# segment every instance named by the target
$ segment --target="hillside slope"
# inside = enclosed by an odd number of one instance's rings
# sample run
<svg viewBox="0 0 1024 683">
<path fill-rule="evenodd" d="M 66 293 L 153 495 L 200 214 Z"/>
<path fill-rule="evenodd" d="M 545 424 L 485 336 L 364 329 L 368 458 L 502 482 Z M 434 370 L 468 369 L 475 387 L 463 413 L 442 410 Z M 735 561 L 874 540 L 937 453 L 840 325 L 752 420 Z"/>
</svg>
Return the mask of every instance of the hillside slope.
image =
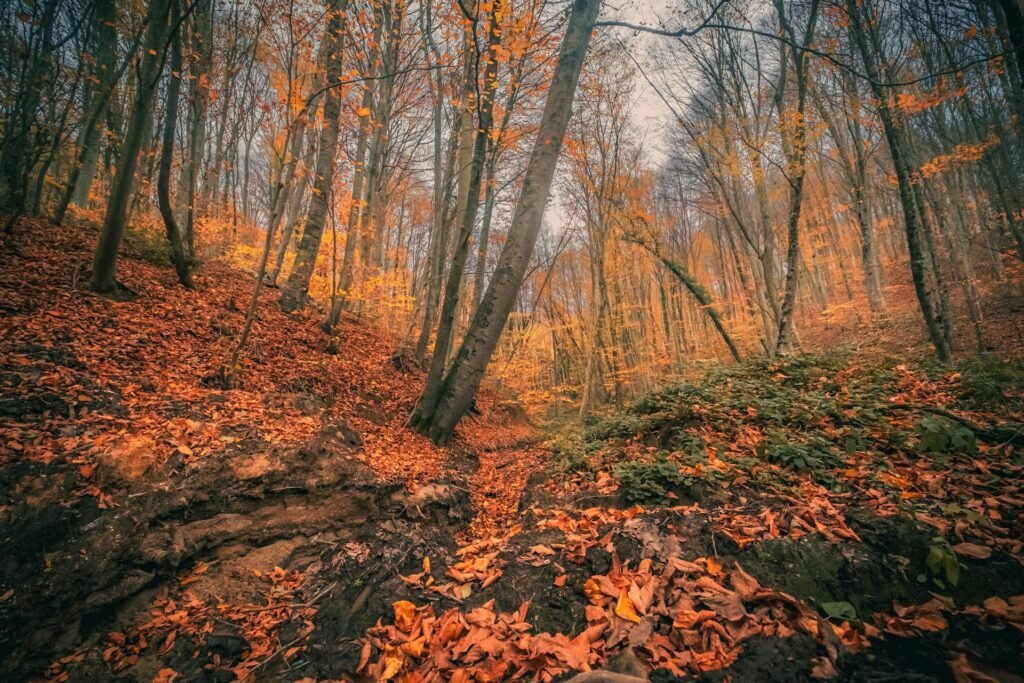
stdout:
<svg viewBox="0 0 1024 683">
<path fill-rule="evenodd" d="M 213 261 L 198 271 L 196 292 L 180 289 L 170 268 L 127 256 L 120 265 L 124 282 L 137 296 L 120 303 L 85 291 L 82 276 L 96 235 L 81 226 L 59 227 L 41 223 L 24 224 L 6 254 L 0 274 L 0 310 L 0 476 L 5 494 L 0 514 L 0 594 L 0 650 L 14 654 L 1 665 L 6 677 L 40 673 L 46 664 L 100 635 L 120 605 L 153 593 L 183 568 L 220 563 L 239 565 L 220 574 L 272 570 L 276 564 L 308 564 L 325 543 L 346 543 L 360 533 L 376 534 L 380 519 L 421 517 L 434 505 L 448 511 L 460 527 L 471 520 L 467 489 L 477 469 L 473 453 L 527 438 L 529 427 L 505 422 L 484 396 L 480 414 L 466 421 L 461 439 L 451 449 L 440 449 L 404 426 L 422 384 L 421 372 L 392 363 L 398 342 L 365 321 L 342 321 L 332 354 L 315 315 L 286 316 L 274 305 L 275 290 L 264 290 L 237 388 L 224 391 L 213 379 L 237 338 L 253 283 L 251 276 Z M 221 598 L 245 593 L 234 577 L 215 580 Z M 454 531 L 437 527 L 430 532 L 451 544 Z M 486 516 L 475 521 L 480 529 L 495 524 Z"/>
<path fill-rule="evenodd" d="M 602 668 L 618 673 L 617 681 L 1018 680 L 1024 644 L 1024 429 L 1024 365 L 984 357 L 953 368 L 860 350 L 712 368 L 695 381 L 668 386 L 588 424 L 546 425 L 545 434 L 504 414 L 486 395 L 452 447 L 441 449 L 404 427 L 423 374 L 391 359 L 398 342 L 365 321 L 343 320 L 332 353 L 315 314 L 284 316 L 266 290 L 237 388 L 224 390 L 213 380 L 241 324 L 252 276 L 213 262 L 199 270 L 196 293 L 179 289 L 168 267 L 128 257 L 121 272 L 135 299 L 117 303 L 80 289 L 93 235 L 87 228 L 36 224 L 4 254 L 0 348 L 0 486 L 0 676 L 12 681 L 433 681 L 563 680 Z"/>
</svg>

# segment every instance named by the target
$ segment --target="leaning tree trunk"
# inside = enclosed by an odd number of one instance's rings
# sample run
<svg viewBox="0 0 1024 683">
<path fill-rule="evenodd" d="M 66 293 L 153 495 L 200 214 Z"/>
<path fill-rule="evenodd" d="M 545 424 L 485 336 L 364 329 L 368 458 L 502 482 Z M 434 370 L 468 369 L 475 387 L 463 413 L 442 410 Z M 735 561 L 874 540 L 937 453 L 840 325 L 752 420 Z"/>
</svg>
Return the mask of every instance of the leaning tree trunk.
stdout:
<svg viewBox="0 0 1024 683">
<path fill-rule="evenodd" d="M 343 37 L 345 28 L 348 0 L 331 0 L 329 7 L 330 16 L 324 38 L 332 44 L 327 60 L 322 131 L 315 169 L 315 176 L 308 214 L 291 272 L 279 299 L 279 305 L 286 313 L 305 307 L 310 281 L 319 250 L 330 200 L 335 158 L 337 153 L 341 99 L 337 84 L 342 79 Z"/>
<path fill-rule="evenodd" d="M 112 294 L 116 290 L 115 272 L 119 246 L 124 231 L 140 149 L 148 135 L 154 97 L 158 84 L 161 61 L 161 53 L 164 49 L 168 26 L 167 16 L 171 0 L 152 0 L 142 49 L 143 53 L 138 75 L 138 90 L 133 108 L 118 156 L 117 168 L 113 181 L 98 245 L 95 252 L 89 286 L 94 292 Z"/>
<path fill-rule="evenodd" d="M 664 255 L 656 248 L 638 239 L 629 239 L 645 249 L 661 262 L 687 289 L 699 303 L 702 310 L 712 322 L 734 359 L 738 362 L 742 362 L 742 357 L 737 347 L 725 327 L 720 314 L 707 290 L 689 274 L 683 265 Z"/>
<path fill-rule="evenodd" d="M 188 261 L 179 227 L 175 218 L 170 198 L 170 181 L 181 81 L 182 52 L 181 47 L 181 31 L 176 29 L 170 45 L 171 54 L 169 62 L 170 74 L 167 87 L 166 108 L 157 186 L 159 210 L 163 219 L 171 251 L 171 257 L 180 283 L 188 289 L 194 289 Z M 179 0 L 172 0 L 171 17 L 171 25 L 176 26 L 180 20 L 181 11 Z"/>
<path fill-rule="evenodd" d="M 430 415 L 424 415 L 420 429 L 438 443 L 447 443 L 456 425 L 471 404 L 515 302 L 531 259 L 542 221 L 581 70 L 600 7 L 600 0 L 574 0 L 567 28 L 540 122 L 537 138 L 529 160 L 514 217 L 497 266 L 461 346 L 441 386 L 436 407 Z"/>
<path fill-rule="evenodd" d="M 900 127 L 891 109 L 870 48 L 868 44 L 860 8 L 855 0 L 847 0 L 847 9 L 851 24 L 851 32 L 862 58 L 866 73 L 870 80 L 873 93 L 878 102 L 877 107 L 892 160 L 897 181 L 899 199 L 903 211 L 912 276 L 920 308 L 924 318 L 928 335 L 940 360 L 944 362 L 950 359 L 950 351 L 927 279 L 925 264 L 926 257 L 913 188 L 907 152 Z"/>
<path fill-rule="evenodd" d="M 503 13 L 502 0 L 495 0 L 492 11 L 489 43 L 491 50 L 484 76 L 486 87 L 481 94 L 482 100 L 479 104 L 479 123 L 473 143 L 465 205 L 459 234 L 445 287 L 443 303 L 432 357 L 423 393 L 412 417 L 412 425 L 427 428 L 437 402 L 447 360 L 455 330 L 455 326 L 465 266 L 468 258 L 470 242 L 478 211 L 487 144 L 493 121 L 494 97 L 498 63 L 497 48 L 500 44 L 502 32 L 500 20 Z M 470 73 L 471 80 L 475 83 L 476 73 Z"/>
</svg>

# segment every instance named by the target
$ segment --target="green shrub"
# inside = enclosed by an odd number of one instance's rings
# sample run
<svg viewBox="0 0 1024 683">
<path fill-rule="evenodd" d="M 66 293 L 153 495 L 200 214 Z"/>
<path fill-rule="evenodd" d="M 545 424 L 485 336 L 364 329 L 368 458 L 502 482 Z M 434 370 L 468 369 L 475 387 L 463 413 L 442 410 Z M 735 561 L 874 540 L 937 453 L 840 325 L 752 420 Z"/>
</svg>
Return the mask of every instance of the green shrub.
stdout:
<svg viewBox="0 0 1024 683">
<path fill-rule="evenodd" d="M 1024 359 L 1018 358 L 1008 361 L 992 356 L 980 356 L 963 362 L 958 368 L 961 374 L 961 398 L 973 407 L 990 410 L 994 405 L 1002 405 L 1007 408 L 1024 407 Z"/>
<path fill-rule="evenodd" d="M 567 429 L 560 431 L 546 443 L 552 454 L 552 464 L 556 470 L 567 473 L 582 471 L 588 468 L 587 459 L 588 452 L 581 431 L 577 429 Z"/>
<path fill-rule="evenodd" d="M 620 487 L 620 491 L 626 500 L 632 503 L 666 503 L 670 491 L 686 483 L 676 463 L 670 461 L 664 456 L 660 456 L 653 462 L 634 461 L 622 463 L 615 466 L 614 475 Z"/>
<path fill-rule="evenodd" d="M 148 262 L 157 265 L 171 265 L 170 248 L 166 236 L 154 230 L 128 226 L 124 233 L 122 242 L 124 254 L 132 258 Z"/>
<path fill-rule="evenodd" d="M 796 433 L 782 428 L 771 428 L 767 434 L 765 441 L 761 447 L 763 456 L 770 461 L 800 471 L 821 472 L 826 468 L 838 466 L 842 459 L 831 441 L 823 437 Z"/>
<path fill-rule="evenodd" d="M 925 571 L 918 575 L 917 579 L 920 584 L 930 582 L 940 589 L 945 590 L 956 587 L 959 581 L 961 565 L 955 552 L 946 540 L 942 537 L 934 537 L 925 561 Z"/>
<path fill-rule="evenodd" d="M 967 453 L 973 454 L 977 452 L 976 437 L 970 429 L 951 420 L 936 416 L 926 416 L 919 421 L 916 427 L 921 449 L 929 453 L 942 454 Z"/>
<path fill-rule="evenodd" d="M 630 413 L 615 414 L 592 422 L 585 429 L 585 439 L 589 441 L 594 440 L 601 441 L 614 438 L 627 438 L 646 431 L 650 423 L 642 416 Z"/>
</svg>

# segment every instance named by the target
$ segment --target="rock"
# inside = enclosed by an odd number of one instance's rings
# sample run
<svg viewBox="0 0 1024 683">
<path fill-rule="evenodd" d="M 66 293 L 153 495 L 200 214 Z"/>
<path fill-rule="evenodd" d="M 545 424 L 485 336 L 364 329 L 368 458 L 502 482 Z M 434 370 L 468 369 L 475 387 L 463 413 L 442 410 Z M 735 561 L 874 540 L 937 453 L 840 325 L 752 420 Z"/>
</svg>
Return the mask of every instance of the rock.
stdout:
<svg viewBox="0 0 1024 683">
<path fill-rule="evenodd" d="M 245 650 L 249 649 L 249 644 L 247 640 L 236 633 L 224 631 L 215 631 L 207 637 L 206 644 L 207 649 L 213 654 L 217 654 L 226 659 L 237 660 L 241 657 Z"/>
<path fill-rule="evenodd" d="M 125 434 L 107 442 L 97 456 L 101 483 L 113 478 L 129 481 L 134 481 L 143 477 L 157 464 L 159 457 L 159 446 L 153 438 L 145 434 Z"/>
</svg>

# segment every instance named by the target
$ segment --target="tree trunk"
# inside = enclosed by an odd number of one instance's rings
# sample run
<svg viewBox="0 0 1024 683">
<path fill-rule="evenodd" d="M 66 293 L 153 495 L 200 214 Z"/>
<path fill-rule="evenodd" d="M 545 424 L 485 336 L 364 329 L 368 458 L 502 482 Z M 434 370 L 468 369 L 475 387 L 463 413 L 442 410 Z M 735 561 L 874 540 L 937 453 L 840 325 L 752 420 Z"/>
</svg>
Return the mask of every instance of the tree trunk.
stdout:
<svg viewBox="0 0 1024 683">
<path fill-rule="evenodd" d="M 93 76 L 97 85 L 89 101 L 78 143 L 79 149 L 76 162 L 72 167 L 64 194 L 55 212 L 55 222 L 61 223 L 70 203 L 82 208 L 86 205 L 100 155 L 102 133 L 104 129 L 104 120 L 114 88 L 123 70 L 117 70 L 116 3 L 112 0 L 96 0 L 94 18 L 96 26 L 96 66 Z"/>
<path fill-rule="evenodd" d="M 663 263 L 668 270 L 680 281 L 699 303 L 703 311 L 712 322 L 736 362 L 742 362 L 742 357 L 731 337 L 728 333 L 710 295 L 705 288 L 692 277 L 682 265 L 660 253 L 658 249 L 638 240 L 631 240 L 640 245 Z"/>
<path fill-rule="evenodd" d="M 875 59 L 868 44 L 860 8 L 855 0 L 847 0 L 847 9 L 851 24 L 851 32 L 862 58 L 866 72 L 871 81 L 871 85 L 896 175 L 899 197 L 904 216 L 911 271 L 920 308 L 925 321 L 927 332 L 940 360 L 946 363 L 950 357 L 950 350 L 938 316 L 927 279 L 924 248 L 912 184 L 911 174 L 901 130 L 891 109 L 875 64 Z"/>
<path fill-rule="evenodd" d="M 812 0 L 808 22 L 801 40 L 801 46 L 797 48 L 795 34 L 787 18 L 783 0 L 774 0 L 781 27 L 793 43 L 789 51 L 792 55 L 797 94 L 797 106 L 793 124 L 792 140 L 788 137 L 784 126 L 785 118 L 784 96 L 787 67 L 784 60 L 780 67 L 781 71 L 780 82 L 775 94 L 775 98 L 783 149 L 790 172 L 790 200 L 787 236 L 788 241 L 787 266 L 784 294 L 778 322 L 778 333 L 776 339 L 775 354 L 779 355 L 786 347 L 795 307 L 800 259 L 799 231 L 806 173 L 806 130 L 804 117 L 806 105 L 807 77 L 806 70 L 806 49 L 812 44 L 818 9 L 818 0 Z M 783 56 L 787 52 L 783 46 Z"/>
<path fill-rule="evenodd" d="M 170 44 L 169 77 L 167 89 L 165 119 L 157 189 L 159 209 L 162 216 L 171 250 L 171 255 L 180 283 L 189 290 L 194 288 L 187 257 L 183 244 L 181 233 L 174 215 L 170 198 L 170 181 L 181 81 L 182 54 L 181 43 L 181 31 L 179 26 L 175 31 Z M 172 26 L 177 26 L 181 19 L 181 9 L 179 0 L 171 0 L 170 22 Z"/>
<path fill-rule="evenodd" d="M 580 73 L 600 7 L 600 0 L 574 0 L 567 28 L 542 115 L 535 144 L 530 156 L 520 196 L 506 242 L 494 273 L 455 359 L 440 388 L 436 407 L 419 428 L 437 443 L 445 443 L 450 439 L 456 425 L 470 405 L 507 321 L 526 273 L 541 225 Z"/>
<path fill-rule="evenodd" d="M 346 231 L 346 240 L 339 277 L 335 287 L 331 309 L 323 326 L 326 332 L 331 330 L 340 322 L 341 313 L 350 302 L 350 297 L 355 278 L 356 256 L 363 228 L 364 219 L 367 211 L 364 187 L 366 183 L 367 171 L 366 160 L 372 124 L 371 112 L 374 99 L 375 80 L 369 79 L 364 83 L 360 106 L 359 127 L 356 142 L 355 156 L 352 161 L 353 171 Z M 381 22 L 377 21 L 374 28 L 367 61 L 368 75 L 376 75 L 378 71 L 377 63 L 383 26 Z"/>
<path fill-rule="evenodd" d="M 501 20 L 503 13 L 503 0 L 495 0 L 491 9 L 491 21 L 489 41 L 490 53 L 484 75 L 485 88 L 481 95 L 482 101 L 478 103 L 479 119 L 473 146 L 466 203 L 446 285 L 439 324 L 430 366 L 423 393 L 412 416 L 412 425 L 424 428 L 428 426 L 436 406 L 447 360 L 455 330 L 455 320 L 459 302 L 463 275 L 469 252 L 469 246 L 478 211 L 487 144 L 493 122 L 494 98 L 498 64 L 497 49 L 500 45 L 502 33 Z M 474 71 L 471 79 L 475 83 L 477 76 Z"/>
<path fill-rule="evenodd" d="M 332 191 L 333 175 L 339 135 L 339 118 L 341 106 L 341 97 L 336 84 L 342 79 L 343 37 L 345 29 L 348 0 L 330 0 L 328 9 L 330 14 L 324 38 L 332 46 L 327 58 L 326 79 L 323 106 L 323 126 L 316 162 L 313 189 L 308 213 L 292 270 L 279 299 L 280 308 L 287 312 L 303 308 L 306 302 L 310 281 L 319 250 Z"/>
<path fill-rule="evenodd" d="M 138 76 L 138 91 L 118 157 L 117 170 L 112 183 L 111 191 L 98 244 L 95 253 L 89 286 L 94 292 L 110 294 L 116 291 L 115 271 L 119 247 L 127 219 L 127 212 L 140 150 L 149 132 L 154 98 L 160 73 L 161 52 L 164 50 L 168 28 L 167 16 L 171 0 L 152 0 L 142 50 L 142 58 Z"/>
</svg>

